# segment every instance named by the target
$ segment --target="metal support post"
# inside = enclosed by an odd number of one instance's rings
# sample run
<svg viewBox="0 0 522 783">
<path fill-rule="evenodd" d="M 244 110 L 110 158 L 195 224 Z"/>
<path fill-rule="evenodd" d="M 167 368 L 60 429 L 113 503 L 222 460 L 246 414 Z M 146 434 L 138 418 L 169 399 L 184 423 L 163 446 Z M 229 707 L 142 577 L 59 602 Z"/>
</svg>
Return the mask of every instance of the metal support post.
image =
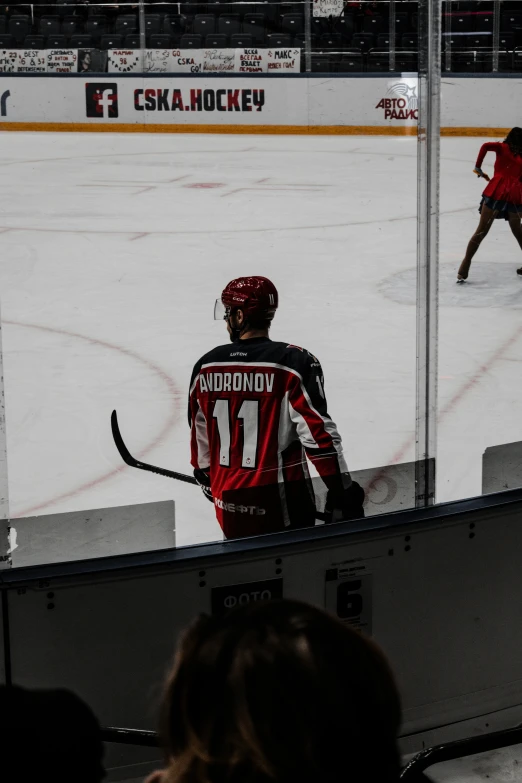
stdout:
<svg viewBox="0 0 522 783">
<path fill-rule="evenodd" d="M 493 35 L 492 46 L 493 50 L 492 63 L 492 70 L 495 74 L 499 69 L 499 56 L 500 34 L 501 1 L 502 0 L 494 0 L 493 15 Z"/>
<path fill-rule="evenodd" d="M 417 244 L 417 374 L 416 397 L 416 446 L 417 480 L 416 505 L 421 506 L 434 504 L 435 492 L 434 460 L 436 456 L 438 308 L 439 193 L 440 86 L 441 36 L 441 0 L 419 0 L 419 62 L 418 87 L 419 91 L 417 153 L 418 221 Z"/>
<path fill-rule="evenodd" d="M 389 5 L 389 71 L 395 71 L 396 63 L 396 15 L 395 0 L 390 0 Z"/>
<path fill-rule="evenodd" d="M 312 0 L 304 0 L 304 14 L 305 36 L 305 72 L 311 72 L 311 62 L 312 58 L 311 45 L 311 18 L 313 11 L 313 7 Z"/>
<path fill-rule="evenodd" d="M 145 16 L 145 7 L 144 0 L 139 0 L 138 12 L 139 26 L 140 49 L 141 51 L 142 67 L 141 69 L 143 74 L 145 71 L 145 59 L 146 39 Z"/>
</svg>

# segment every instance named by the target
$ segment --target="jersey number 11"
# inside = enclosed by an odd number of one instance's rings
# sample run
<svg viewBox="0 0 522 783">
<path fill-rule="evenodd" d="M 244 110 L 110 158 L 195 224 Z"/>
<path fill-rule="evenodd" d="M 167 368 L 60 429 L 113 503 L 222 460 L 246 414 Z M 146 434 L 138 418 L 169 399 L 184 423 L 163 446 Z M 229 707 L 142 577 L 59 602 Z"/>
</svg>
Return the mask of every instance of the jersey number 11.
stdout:
<svg viewBox="0 0 522 783">
<path fill-rule="evenodd" d="M 258 414 L 259 402 L 255 400 L 244 400 L 238 412 L 237 418 L 243 420 L 243 446 L 241 467 L 246 468 L 255 468 L 258 437 Z M 215 403 L 212 418 L 216 419 L 220 441 L 220 453 L 219 462 L 221 466 L 230 467 L 231 426 L 228 399 L 218 399 Z"/>
</svg>

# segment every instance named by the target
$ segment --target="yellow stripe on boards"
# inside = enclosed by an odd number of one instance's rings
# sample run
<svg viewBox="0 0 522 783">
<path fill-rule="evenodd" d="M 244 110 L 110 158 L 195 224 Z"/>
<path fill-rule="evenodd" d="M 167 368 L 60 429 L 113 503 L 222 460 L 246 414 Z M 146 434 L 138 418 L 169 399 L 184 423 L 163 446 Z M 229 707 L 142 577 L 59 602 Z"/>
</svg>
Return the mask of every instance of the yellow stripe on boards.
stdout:
<svg viewBox="0 0 522 783">
<path fill-rule="evenodd" d="M 443 127 L 441 130 L 441 136 L 460 136 L 481 137 L 481 136 L 497 138 L 501 137 L 504 138 L 512 128 L 486 128 L 482 127 L 478 128 L 470 127 Z"/>
<path fill-rule="evenodd" d="M 34 131 L 57 132 L 87 132 L 170 133 L 227 134 L 249 134 L 258 135 L 263 134 L 288 135 L 416 135 L 416 127 L 384 126 L 315 126 L 293 125 L 215 125 L 193 124 L 157 124 L 105 123 L 56 123 L 24 122 L 0 123 L 0 131 Z"/>
<path fill-rule="evenodd" d="M 36 122 L 0 122 L 0 131 L 73 132 L 116 133 L 173 133 L 224 134 L 277 135 L 356 135 L 387 136 L 416 136 L 417 126 L 354 126 L 350 125 L 320 126 L 286 125 L 214 125 L 192 124 L 188 125 L 158 124 L 104 123 L 58 123 Z M 509 132 L 510 128 L 456 127 L 441 127 L 441 136 L 504 137 Z"/>
</svg>

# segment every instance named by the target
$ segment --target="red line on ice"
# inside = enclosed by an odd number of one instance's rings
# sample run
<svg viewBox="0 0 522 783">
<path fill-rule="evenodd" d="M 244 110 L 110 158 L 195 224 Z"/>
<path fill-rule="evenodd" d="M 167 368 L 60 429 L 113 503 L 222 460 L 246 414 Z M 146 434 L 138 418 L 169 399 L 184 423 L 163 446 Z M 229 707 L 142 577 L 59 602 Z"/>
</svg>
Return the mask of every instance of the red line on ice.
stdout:
<svg viewBox="0 0 522 783">
<path fill-rule="evenodd" d="M 461 386 L 442 408 L 438 416 L 439 423 L 458 405 L 469 391 L 480 382 L 481 379 L 490 372 L 492 368 L 517 341 L 522 335 L 522 324 L 514 331 L 510 337 L 505 340 L 486 362 L 480 365 L 470 378 L 465 382 Z M 401 462 L 408 450 L 415 441 L 415 437 L 410 435 L 403 444 L 392 457 L 389 464 L 395 464 Z"/>
<path fill-rule="evenodd" d="M 53 328 L 41 325 L 6 320 L 2 323 L 19 327 L 32 329 L 79 339 L 91 344 L 116 351 L 143 364 L 150 370 L 161 378 L 168 388 L 173 405 L 172 411 L 160 431 L 146 447 L 138 453 L 142 458 L 160 444 L 175 424 L 179 414 L 178 400 L 180 393 L 173 379 L 157 364 L 141 356 L 136 352 L 110 342 L 90 337 L 67 330 Z M 68 491 L 59 494 L 45 501 L 35 504 L 12 516 L 14 518 L 32 515 L 58 502 L 78 495 L 112 478 L 128 468 L 124 464 L 107 472 Z M 107 428 L 109 425 L 109 410 L 107 416 Z"/>
</svg>

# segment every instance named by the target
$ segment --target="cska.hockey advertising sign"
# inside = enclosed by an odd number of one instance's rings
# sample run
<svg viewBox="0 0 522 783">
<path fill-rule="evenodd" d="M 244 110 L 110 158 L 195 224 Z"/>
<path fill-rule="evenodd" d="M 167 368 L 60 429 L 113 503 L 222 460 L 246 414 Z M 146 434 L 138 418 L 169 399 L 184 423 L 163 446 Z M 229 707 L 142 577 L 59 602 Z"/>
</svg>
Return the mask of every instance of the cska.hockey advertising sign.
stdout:
<svg viewBox="0 0 522 783">
<path fill-rule="evenodd" d="M 383 110 L 384 120 L 403 120 L 418 121 L 418 99 L 415 85 L 411 85 L 406 82 L 399 82 L 391 85 L 386 93 L 386 97 L 381 99 L 374 108 Z"/>
<path fill-rule="evenodd" d="M 176 111 L 209 112 L 250 112 L 254 111 L 261 112 L 265 103 L 265 90 L 245 88 L 233 89 L 203 89 L 195 88 L 183 90 L 175 88 L 147 88 L 134 90 L 134 107 L 136 111 L 165 112 Z"/>
</svg>

